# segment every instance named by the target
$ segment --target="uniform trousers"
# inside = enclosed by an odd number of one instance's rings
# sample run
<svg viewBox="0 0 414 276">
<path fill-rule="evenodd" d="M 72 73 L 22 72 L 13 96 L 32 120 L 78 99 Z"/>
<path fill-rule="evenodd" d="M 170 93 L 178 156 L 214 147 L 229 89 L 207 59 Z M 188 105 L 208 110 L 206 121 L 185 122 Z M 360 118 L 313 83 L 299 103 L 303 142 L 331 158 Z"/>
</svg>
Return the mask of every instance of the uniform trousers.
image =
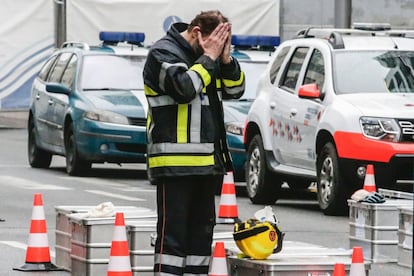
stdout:
<svg viewBox="0 0 414 276">
<path fill-rule="evenodd" d="M 218 176 L 208 175 L 203 176 L 168 177 L 156 180 L 157 190 L 157 212 L 158 216 L 157 227 L 157 238 L 155 246 L 154 275 L 208 275 L 209 266 L 211 255 L 213 229 L 215 224 L 215 192 L 217 189 L 216 181 Z"/>
</svg>

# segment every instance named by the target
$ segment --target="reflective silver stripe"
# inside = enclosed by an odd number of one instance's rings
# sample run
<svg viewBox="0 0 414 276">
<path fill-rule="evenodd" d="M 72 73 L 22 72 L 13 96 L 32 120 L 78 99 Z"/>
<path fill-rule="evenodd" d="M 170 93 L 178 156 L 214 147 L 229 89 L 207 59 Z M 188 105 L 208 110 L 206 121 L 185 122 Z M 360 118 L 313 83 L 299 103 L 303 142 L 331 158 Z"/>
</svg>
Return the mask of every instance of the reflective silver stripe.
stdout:
<svg viewBox="0 0 414 276">
<path fill-rule="evenodd" d="M 171 143 L 157 143 L 155 144 L 148 144 L 147 147 L 148 153 L 152 154 L 169 153 L 203 153 L 210 154 L 214 152 L 214 143 L 185 143 L 181 144 Z"/>
<path fill-rule="evenodd" d="M 162 106 L 173 105 L 177 104 L 177 103 L 171 96 L 167 95 L 163 95 L 161 96 L 151 97 L 147 97 L 148 102 L 151 107 L 158 107 Z"/>
<path fill-rule="evenodd" d="M 200 97 L 195 97 L 195 98 L 191 103 L 191 112 L 190 133 L 190 142 L 195 143 L 199 143 L 201 140 L 201 101 Z"/>
<path fill-rule="evenodd" d="M 154 263 L 156 264 L 160 264 L 173 266 L 178 267 L 184 267 L 185 259 L 184 257 L 174 256 L 176 255 L 161 254 L 157 253 L 154 257 Z"/>
<path fill-rule="evenodd" d="M 210 256 L 203 256 L 191 255 L 187 255 L 186 259 L 185 264 L 191 266 L 209 266 Z"/>
<path fill-rule="evenodd" d="M 240 86 L 234 87 L 231 88 L 227 87 L 224 87 L 224 90 L 229 94 L 237 94 L 241 92 L 245 89 L 244 85 Z"/>
<path fill-rule="evenodd" d="M 159 76 L 159 86 L 163 92 L 164 90 L 165 92 L 165 79 L 167 72 L 168 68 L 172 66 L 176 66 L 183 67 L 186 69 L 188 69 L 188 66 L 184 63 L 176 63 L 172 64 L 172 63 L 163 62 L 161 65 L 161 68 Z"/>
<path fill-rule="evenodd" d="M 202 91 L 204 85 L 202 80 L 201 78 L 195 71 L 189 70 L 187 73 L 191 79 L 195 90 L 196 90 L 196 93 L 201 92 L 201 89 Z"/>
<path fill-rule="evenodd" d="M 222 100 L 222 92 L 220 89 L 218 92 L 217 90 L 218 97 L 221 102 Z"/>
</svg>

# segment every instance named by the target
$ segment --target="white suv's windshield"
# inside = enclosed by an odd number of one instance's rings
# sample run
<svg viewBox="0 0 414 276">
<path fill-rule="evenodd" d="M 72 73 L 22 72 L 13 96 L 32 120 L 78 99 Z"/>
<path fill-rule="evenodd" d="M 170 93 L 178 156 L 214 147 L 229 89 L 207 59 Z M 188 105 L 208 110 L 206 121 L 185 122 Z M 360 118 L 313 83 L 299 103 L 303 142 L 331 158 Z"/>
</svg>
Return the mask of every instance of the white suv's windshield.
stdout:
<svg viewBox="0 0 414 276">
<path fill-rule="evenodd" d="M 145 58 L 141 56 L 125 56 L 103 55 L 84 56 L 80 80 L 80 86 L 82 90 L 113 90 L 111 89 L 132 90 L 143 89 L 143 81 L 142 74 L 145 61 Z"/>
<path fill-rule="evenodd" d="M 334 54 L 334 73 L 336 90 L 337 94 L 352 93 L 414 93 L 414 52 L 402 51 L 341 51 Z"/>
</svg>

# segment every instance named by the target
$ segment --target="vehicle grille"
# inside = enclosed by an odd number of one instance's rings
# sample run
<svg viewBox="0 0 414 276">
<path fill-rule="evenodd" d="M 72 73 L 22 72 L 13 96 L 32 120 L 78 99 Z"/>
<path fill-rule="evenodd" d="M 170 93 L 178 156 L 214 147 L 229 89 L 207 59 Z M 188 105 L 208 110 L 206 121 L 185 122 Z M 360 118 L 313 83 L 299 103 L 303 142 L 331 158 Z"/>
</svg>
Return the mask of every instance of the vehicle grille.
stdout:
<svg viewBox="0 0 414 276">
<path fill-rule="evenodd" d="M 401 141 L 404 142 L 414 142 L 414 120 L 412 119 L 402 119 L 398 120 L 398 121 L 400 128 L 401 126 L 402 137 Z"/>
<path fill-rule="evenodd" d="M 128 118 L 129 122 L 130 125 L 141 126 L 146 126 L 147 119 L 145 118 L 134 118 L 130 117 Z"/>
</svg>

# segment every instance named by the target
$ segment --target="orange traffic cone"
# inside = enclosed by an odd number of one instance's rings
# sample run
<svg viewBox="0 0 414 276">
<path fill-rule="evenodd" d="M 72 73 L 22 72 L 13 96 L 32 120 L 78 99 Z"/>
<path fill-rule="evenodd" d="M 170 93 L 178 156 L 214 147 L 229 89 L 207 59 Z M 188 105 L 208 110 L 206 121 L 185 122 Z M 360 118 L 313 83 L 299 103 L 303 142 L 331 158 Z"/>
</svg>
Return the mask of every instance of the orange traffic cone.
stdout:
<svg viewBox="0 0 414 276">
<path fill-rule="evenodd" d="M 336 263 L 334 266 L 333 276 L 346 276 L 345 267 L 346 266 L 342 263 Z"/>
<path fill-rule="evenodd" d="M 228 276 L 227 266 L 226 255 L 224 246 L 224 242 L 216 242 L 214 249 L 213 258 L 211 264 L 209 276 Z"/>
<path fill-rule="evenodd" d="M 26 260 L 24 265 L 19 268 L 13 268 L 13 270 L 24 271 L 53 271 L 64 270 L 51 263 L 50 250 L 48 242 L 47 231 L 45 216 L 43 205 L 42 195 L 38 193 L 34 195 L 34 199 L 28 244 L 26 252 Z"/>
<path fill-rule="evenodd" d="M 131 266 L 129 253 L 128 242 L 126 236 L 126 231 L 124 217 L 124 213 L 116 213 L 115 224 L 112 242 L 111 246 L 109 262 L 108 267 L 107 276 L 132 276 Z"/>
<path fill-rule="evenodd" d="M 238 209 L 236 199 L 235 185 L 233 176 L 233 172 L 228 172 L 224 175 L 222 188 L 220 202 L 219 210 L 218 214 L 217 223 L 235 223 L 238 219 Z"/>
<path fill-rule="evenodd" d="M 364 181 L 364 185 L 363 189 L 369 192 L 376 192 L 375 178 L 374 175 L 374 168 L 372 164 L 368 164 L 367 166 L 366 173 Z"/>
<path fill-rule="evenodd" d="M 364 262 L 363 252 L 363 248 L 361 247 L 353 247 L 352 260 L 351 266 L 350 269 L 350 276 L 366 276 Z"/>
</svg>

